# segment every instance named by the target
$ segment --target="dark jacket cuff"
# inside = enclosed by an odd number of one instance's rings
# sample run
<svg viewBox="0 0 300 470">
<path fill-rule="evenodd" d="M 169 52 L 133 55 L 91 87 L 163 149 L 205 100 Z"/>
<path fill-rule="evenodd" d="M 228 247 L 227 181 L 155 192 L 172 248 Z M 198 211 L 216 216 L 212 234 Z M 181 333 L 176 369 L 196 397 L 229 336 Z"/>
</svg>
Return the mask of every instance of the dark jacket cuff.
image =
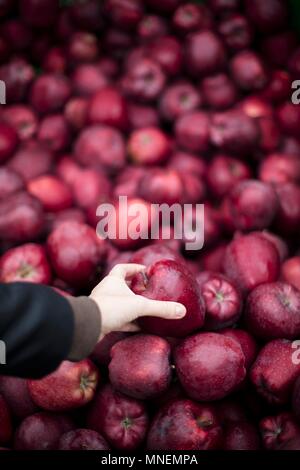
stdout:
<svg viewBox="0 0 300 470">
<path fill-rule="evenodd" d="M 74 314 L 74 332 L 72 345 L 68 356 L 68 360 L 76 362 L 85 359 L 91 354 L 99 340 L 101 328 L 101 313 L 96 303 L 88 297 L 68 297 L 67 299 L 70 304 Z"/>
</svg>

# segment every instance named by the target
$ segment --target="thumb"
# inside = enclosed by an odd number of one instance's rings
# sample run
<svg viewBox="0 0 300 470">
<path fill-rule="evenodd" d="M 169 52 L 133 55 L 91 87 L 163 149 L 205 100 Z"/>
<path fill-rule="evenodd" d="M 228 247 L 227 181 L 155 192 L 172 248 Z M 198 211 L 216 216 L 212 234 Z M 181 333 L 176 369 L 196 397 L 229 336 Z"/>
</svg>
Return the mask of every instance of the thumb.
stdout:
<svg viewBox="0 0 300 470">
<path fill-rule="evenodd" d="M 182 304 L 174 302 L 163 301 L 159 301 L 151 300 L 143 297 L 143 309 L 139 316 L 153 316 L 162 318 L 167 319 L 179 319 L 183 318 L 186 314 L 186 308 Z"/>
</svg>

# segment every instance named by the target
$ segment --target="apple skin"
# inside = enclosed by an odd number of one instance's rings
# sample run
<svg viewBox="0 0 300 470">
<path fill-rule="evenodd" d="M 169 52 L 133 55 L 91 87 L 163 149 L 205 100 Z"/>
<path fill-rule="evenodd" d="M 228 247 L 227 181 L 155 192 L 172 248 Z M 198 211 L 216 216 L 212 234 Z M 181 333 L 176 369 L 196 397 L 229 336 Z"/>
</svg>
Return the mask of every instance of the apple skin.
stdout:
<svg viewBox="0 0 300 470">
<path fill-rule="evenodd" d="M 175 320 L 168 320 L 151 317 L 143 317 L 138 320 L 139 324 L 144 331 L 151 334 L 163 336 L 179 337 L 183 337 L 199 329 L 203 326 L 205 313 L 205 306 L 196 281 L 185 266 L 179 264 L 172 260 L 165 260 L 156 262 L 147 268 L 146 276 L 140 275 L 135 276 L 132 282 L 131 288 L 135 293 L 150 299 L 165 301 L 172 301 L 180 303 L 186 306 L 187 311 L 186 315 L 183 319 Z"/>
<path fill-rule="evenodd" d="M 10 158 L 13 154 L 17 147 L 18 143 L 18 136 L 14 128 L 11 126 L 5 123 L 1 123 L 0 126 L 1 149 L 0 152 L 0 160 L 1 164 L 2 164 Z"/>
<path fill-rule="evenodd" d="M 72 194 L 68 186 L 62 181 L 55 177 L 51 175 L 44 175 L 30 181 L 27 186 L 28 192 L 38 199 L 41 203 L 46 211 L 53 212 L 58 212 L 67 209 L 71 207 L 73 202 Z"/>
<path fill-rule="evenodd" d="M 112 386 L 118 391 L 134 398 L 145 400 L 150 399 L 165 392 L 167 390 L 171 380 L 171 368 L 170 359 L 171 349 L 169 343 L 164 339 L 156 336 L 148 335 L 134 335 L 115 344 L 111 350 L 111 361 L 109 365 L 109 376 Z"/>
<path fill-rule="evenodd" d="M 300 292 L 290 284 L 279 282 L 266 284 L 257 287 L 250 293 L 247 299 L 247 303 L 245 313 L 245 319 L 248 330 L 253 333 L 256 337 L 266 341 L 278 338 L 295 339 L 300 335 L 300 318 L 297 317 L 300 310 Z"/>
<path fill-rule="evenodd" d="M 250 379 L 259 394 L 263 396 L 269 403 L 279 405 L 288 403 L 291 397 L 294 384 L 300 372 L 300 365 L 292 363 L 293 354 L 296 350 L 292 346 L 294 342 L 283 339 L 276 339 L 266 344 L 260 351 L 250 371 Z"/>
<path fill-rule="evenodd" d="M 45 249 L 41 246 L 36 244 L 27 244 L 8 250 L 0 259 L 0 282 L 30 282 L 42 284 L 51 284 L 51 270 L 47 258 Z"/>
<path fill-rule="evenodd" d="M 135 163 L 140 164 L 147 165 L 160 164 L 167 160 L 171 151 L 171 142 L 166 134 L 158 128 L 153 128 L 146 128 L 135 130 L 131 135 L 128 142 L 128 152 Z"/>
<path fill-rule="evenodd" d="M 286 282 L 292 285 L 299 290 L 300 290 L 300 256 L 296 256 L 286 260 L 282 265 L 281 268 L 281 276 L 285 282 Z"/>
<path fill-rule="evenodd" d="M 259 450 L 261 446 L 259 433 L 255 425 L 250 422 L 244 421 L 243 422 L 233 423 L 228 424 L 225 431 L 224 435 L 223 444 L 223 450 L 229 451 L 234 450 L 247 450 L 251 451 Z"/>
<path fill-rule="evenodd" d="M 300 182 L 300 164 L 299 160 L 296 155 L 285 153 L 272 153 L 265 158 L 260 165 L 259 172 L 259 176 L 260 180 L 274 184 L 279 183 L 296 183 Z"/>
<path fill-rule="evenodd" d="M 145 438 L 148 427 L 148 418 L 145 406 L 143 402 L 126 396 L 115 391 L 110 385 L 106 385 L 99 391 L 91 405 L 88 415 L 87 424 L 89 428 L 98 432 L 106 439 L 113 449 L 124 451 L 132 451 L 138 449 L 141 445 Z"/>
<path fill-rule="evenodd" d="M 6 401 L 12 413 L 12 415 L 18 419 L 23 419 L 33 414 L 38 411 L 38 407 L 34 404 L 29 393 L 27 380 L 14 377 L 10 377 L 0 376 L 0 392 Z"/>
<path fill-rule="evenodd" d="M 177 374 L 182 385 L 189 397 L 198 401 L 210 401 L 222 399 L 228 395 L 237 388 L 244 379 L 246 375 L 245 362 L 245 357 L 239 344 L 231 338 L 215 333 L 199 333 L 183 340 L 175 350 L 174 357 Z"/>
<path fill-rule="evenodd" d="M 120 92 L 112 87 L 105 87 L 98 91 L 92 98 L 90 104 L 88 115 L 89 121 L 94 124 L 102 124 L 114 127 L 124 131 L 128 126 L 128 118 L 127 105 L 125 100 L 122 96 Z"/>
<path fill-rule="evenodd" d="M 75 428 L 74 424 L 70 418 L 64 415 L 45 412 L 40 412 L 25 418 L 21 423 L 17 429 L 14 438 L 14 450 L 22 451 L 29 450 L 57 450 L 59 439 L 65 433 Z"/>
<path fill-rule="evenodd" d="M 227 328 L 229 329 L 222 330 L 221 333 L 222 334 L 235 340 L 238 342 L 244 354 L 245 358 L 245 365 L 247 372 L 254 362 L 257 356 L 258 352 L 258 345 L 253 337 L 248 333 L 250 332 L 240 329 L 236 329 L 238 328 L 233 329 Z"/>
<path fill-rule="evenodd" d="M 15 153 L 11 159 L 8 163 L 8 167 L 17 173 L 22 177 L 25 182 L 29 181 L 51 171 L 52 167 L 53 160 L 53 156 L 51 151 L 35 140 L 30 140 L 23 143 Z"/>
<path fill-rule="evenodd" d="M 93 399 L 99 379 L 99 373 L 93 362 L 87 359 L 76 363 L 72 363 L 68 361 L 62 362 L 58 369 L 49 375 L 41 379 L 28 381 L 28 386 L 31 397 L 36 404 L 41 408 L 48 411 L 65 411 L 83 406 L 88 403 Z"/>
<path fill-rule="evenodd" d="M 178 253 L 167 246 L 162 244 L 156 244 L 149 246 L 145 247 L 138 250 L 133 253 L 130 261 L 131 263 L 140 264 L 149 267 L 159 261 L 165 260 L 169 259 L 175 261 L 179 264 L 185 264 L 186 260 Z"/>
<path fill-rule="evenodd" d="M 109 172 L 114 172 L 118 171 L 124 167 L 126 160 L 126 155 L 124 139 L 121 133 L 116 129 L 109 126 L 99 125 L 93 125 L 83 129 L 76 140 L 74 150 L 77 161 L 84 166 L 100 167 Z"/>
<path fill-rule="evenodd" d="M 280 263 L 278 251 L 273 244 L 258 232 L 247 235 L 239 236 L 229 243 L 226 249 L 223 264 L 225 274 L 234 281 L 237 286 L 245 293 L 250 291 L 261 284 L 276 281 L 279 275 Z M 248 256 L 251 252 L 251 257 Z"/>
<path fill-rule="evenodd" d="M 0 444 L 3 445 L 8 443 L 12 437 L 13 431 L 11 416 L 9 408 L 7 403 L 3 396 L 0 393 L 0 424 L 1 422 L 0 431 Z"/>
<path fill-rule="evenodd" d="M 10 195 L 20 191 L 24 188 L 24 184 L 22 178 L 18 173 L 13 170 L 3 166 L 0 170 L 0 200 L 6 199 Z"/>
<path fill-rule="evenodd" d="M 293 388 L 292 401 L 292 405 L 293 413 L 297 420 L 300 421 L 300 380 L 298 377 L 297 380 L 296 380 Z"/>
<path fill-rule="evenodd" d="M 205 329 L 210 330 L 217 330 L 234 325 L 239 319 L 242 312 L 242 298 L 240 292 L 231 281 L 225 278 L 225 276 L 215 275 L 212 274 L 208 280 L 201 285 L 201 292 L 206 306 L 205 325 Z"/>
<path fill-rule="evenodd" d="M 277 415 L 265 417 L 260 423 L 260 430 L 263 440 L 264 448 L 268 450 L 279 450 L 281 446 L 287 444 L 291 441 L 295 439 L 300 437 L 300 426 L 295 420 L 292 414 L 293 413 L 283 412 Z"/>
<path fill-rule="evenodd" d="M 95 231 L 89 226 L 76 222 L 65 222 L 58 226 L 49 236 L 47 242 L 49 257 L 56 274 L 64 281 L 73 286 L 82 286 L 87 284 L 91 281 L 95 274 L 98 264 L 101 259 L 101 240 L 97 238 Z"/>
<path fill-rule="evenodd" d="M 14 104 L 16 105 L 7 106 L 4 111 L 3 117 L 6 123 L 14 128 L 18 135 L 20 141 L 25 141 L 33 137 L 36 133 L 38 126 L 38 120 L 36 115 L 30 107 L 22 104 Z"/>
<path fill-rule="evenodd" d="M 222 432 L 217 419 L 215 411 L 210 405 L 203 404 L 199 404 L 189 400 L 175 400 L 163 407 L 156 415 L 150 427 L 147 439 L 147 450 L 166 450 L 170 451 L 177 450 L 185 451 L 188 450 L 210 450 L 219 448 Z"/>
<path fill-rule="evenodd" d="M 0 202 L 0 237 L 4 240 L 21 243 L 33 240 L 37 238 L 41 235 L 44 225 L 44 214 L 43 209 L 39 201 L 24 191 L 21 191 L 11 195 L 4 200 Z"/>
<path fill-rule="evenodd" d="M 32 86 L 30 93 L 30 103 L 35 111 L 41 114 L 50 114 L 61 110 L 71 95 L 71 86 L 68 79 L 64 75 L 44 74 L 39 76 Z"/>
<path fill-rule="evenodd" d="M 86 429 L 76 429 L 66 433 L 62 435 L 59 441 L 58 449 L 65 451 L 91 451 L 96 450 L 100 451 L 107 450 L 111 450 L 104 438 L 99 434 L 95 431 L 90 430 Z"/>
<path fill-rule="evenodd" d="M 131 334 L 124 332 L 111 332 L 103 337 L 97 344 L 95 348 L 90 357 L 93 362 L 97 365 L 102 366 L 108 366 L 110 362 L 111 358 L 111 350 L 114 345 L 123 340 L 127 338 Z"/>
<path fill-rule="evenodd" d="M 274 219 L 279 206 L 277 195 L 271 184 L 262 182 L 255 180 L 244 180 L 236 184 L 230 192 L 228 197 L 229 207 L 234 225 L 236 229 L 245 231 L 256 230 L 262 230 L 268 228 Z"/>
</svg>

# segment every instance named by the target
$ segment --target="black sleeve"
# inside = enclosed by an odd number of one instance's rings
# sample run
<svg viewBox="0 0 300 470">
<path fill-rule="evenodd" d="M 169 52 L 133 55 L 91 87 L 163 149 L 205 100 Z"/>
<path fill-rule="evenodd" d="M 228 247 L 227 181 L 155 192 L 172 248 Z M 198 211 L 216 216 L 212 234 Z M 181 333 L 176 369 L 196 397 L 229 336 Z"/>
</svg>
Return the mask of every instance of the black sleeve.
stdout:
<svg viewBox="0 0 300 470">
<path fill-rule="evenodd" d="M 49 287 L 25 283 L 13 283 L 11 284 L 0 284 L 0 375 L 10 375 L 28 378 L 39 378 L 53 371 L 59 366 L 60 362 L 66 358 L 71 348 L 74 330 L 74 319 L 71 306 L 67 300 Z M 1 364 L 5 360 L 6 364 Z"/>
</svg>

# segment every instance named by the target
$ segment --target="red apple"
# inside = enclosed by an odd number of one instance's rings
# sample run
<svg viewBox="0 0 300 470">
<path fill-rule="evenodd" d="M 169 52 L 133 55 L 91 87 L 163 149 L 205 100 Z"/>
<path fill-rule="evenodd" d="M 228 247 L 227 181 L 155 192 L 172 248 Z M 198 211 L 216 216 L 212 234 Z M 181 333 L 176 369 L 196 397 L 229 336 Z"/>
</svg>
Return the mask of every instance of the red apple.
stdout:
<svg viewBox="0 0 300 470">
<path fill-rule="evenodd" d="M 244 16 L 237 13 L 233 13 L 232 15 L 225 16 L 219 25 L 218 31 L 224 40 L 228 48 L 234 51 L 244 49 L 249 47 L 252 43 L 254 34 L 252 25 L 250 23 L 247 17 Z"/>
<path fill-rule="evenodd" d="M 155 61 L 148 58 L 142 57 L 132 65 L 127 73 L 123 78 L 121 82 L 122 89 L 126 95 L 139 101 L 150 102 L 158 98 L 165 86 L 166 81 L 166 77 L 160 66 Z"/>
<path fill-rule="evenodd" d="M 101 433 L 111 446 L 115 449 L 123 451 L 132 451 L 138 449 L 141 445 L 145 438 L 148 427 L 148 418 L 145 406 L 142 402 L 132 398 L 127 397 L 113 390 L 110 385 L 107 385 L 100 390 L 91 406 L 88 417 L 88 424 L 89 428 Z"/>
<path fill-rule="evenodd" d="M 10 411 L 7 403 L 1 393 L 0 396 L 0 442 L 2 445 L 8 443 L 12 437 L 13 429 Z"/>
<path fill-rule="evenodd" d="M 283 412 L 275 416 L 269 416 L 260 421 L 260 429 L 262 436 L 263 442 L 265 449 L 270 450 L 279 450 L 283 444 L 287 444 L 295 438 L 299 438 L 300 434 L 300 427 L 296 421 L 291 413 Z"/>
<path fill-rule="evenodd" d="M 72 63 L 91 62 L 95 61 L 99 54 L 99 45 L 98 38 L 93 34 L 86 32 L 76 32 L 71 35 L 67 49 L 67 54 L 68 58 Z"/>
<path fill-rule="evenodd" d="M 10 195 L 20 191 L 24 188 L 24 184 L 22 179 L 20 175 L 11 169 L 3 166 L 0 170 L 0 200 L 6 199 Z"/>
<path fill-rule="evenodd" d="M 262 162 L 260 166 L 259 173 L 259 178 L 265 182 L 278 184 L 285 183 L 296 183 L 300 182 L 300 164 L 299 160 L 296 155 L 280 153 L 275 153 L 267 156 Z"/>
<path fill-rule="evenodd" d="M 171 144 L 167 135 L 162 131 L 157 128 L 144 128 L 134 131 L 131 135 L 128 144 L 128 152 L 134 162 L 139 164 L 148 165 L 158 164 L 164 162 L 168 158 L 171 151 Z"/>
<path fill-rule="evenodd" d="M 53 158 L 51 151 L 35 140 L 30 140 L 23 144 L 14 155 L 12 159 L 9 162 L 8 166 L 17 173 L 27 182 L 44 174 L 50 172 L 52 168 Z"/>
<path fill-rule="evenodd" d="M 137 31 L 139 38 L 142 42 L 147 42 L 158 37 L 166 34 L 168 26 L 166 22 L 163 17 L 151 14 L 147 14 L 149 15 L 144 15 L 138 25 Z"/>
<path fill-rule="evenodd" d="M 51 414 L 47 412 L 40 412 L 25 418 L 21 423 L 17 429 L 14 438 L 14 449 L 20 451 L 31 450 L 57 450 L 60 437 L 65 433 L 73 429 L 74 425 L 71 419 L 63 415 L 57 414 Z"/>
<path fill-rule="evenodd" d="M 50 411 L 65 411 L 83 406 L 88 403 L 93 399 L 99 378 L 99 372 L 91 361 L 87 359 L 77 363 L 72 363 L 65 360 L 56 371 L 42 379 L 28 381 L 28 386 L 30 394 L 34 402 L 41 408 Z"/>
<path fill-rule="evenodd" d="M 166 260 L 171 260 L 175 261 L 179 264 L 186 264 L 184 259 L 179 253 L 164 245 L 160 244 L 158 245 L 153 245 L 142 248 L 136 251 L 131 257 L 131 263 L 140 264 L 149 267 L 159 261 Z"/>
<path fill-rule="evenodd" d="M 72 205 L 72 194 L 70 190 L 67 185 L 56 177 L 51 175 L 45 175 L 37 178 L 33 179 L 29 182 L 27 186 L 28 192 L 38 199 L 41 203 L 46 211 L 54 212 L 58 212 L 70 208 Z"/>
<path fill-rule="evenodd" d="M 72 129 L 76 131 L 80 131 L 86 124 L 87 122 L 88 104 L 88 100 L 86 98 L 76 97 L 70 99 L 66 104 L 64 111 L 64 116 L 67 122 Z"/>
<path fill-rule="evenodd" d="M 110 450 L 109 446 L 103 437 L 95 431 L 90 430 L 86 429 L 76 429 L 63 434 L 60 438 L 59 442 L 58 449 L 64 451 L 99 451 Z"/>
<path fill-rule="evenodd" d="M 256 180 L 244 180 L 235 185 L 229 194 L 229 208 L 235 228 L 241 230 L 247 231 L 254 230 L 261 230 L 269 227 L 277 212 L 279 205 L 277 195 L 271 184 L 260 182 Z"/>
<path fill-rule="evenodd" d="M 160 112 L 164 119 L 171 122 L 175 120 L 179 117 L 195 110 L 201 105 L 202 101 L 201 96 L 197 89 L 189 82 L 178 82 L 166 88 L 160 99 Z"/>
<path fill-rule="evenodd" d="M 211 31 L 198 31 L 189 35 L 187 39 L 186 50 L 186 63 L 189 70 L 194 76 L 199 77 L 199 75 L 207 75 L 215 73 L 224 67 L 226 59 L 226 53 L 221 40 L 218 36 Z"/>
<path fill-rule="evenodd" d="M 179 117 L 175 124 L 175 134 L 176 140 L 179 146 L 185 150 L 189 152 L 204 152 L 208 150 L 209 144 L 209 130 L 210 122 L 209 117 L 207 113 L 202 111 L 195 111 Z"/>
<path fill-rule="evenodd" d="M 221 73 L 204 78 L 201 84 L 201 89 L 205 103 L 210 107 L 215 110 L 221 110 L 226 109 L 232 106 L 237 101 L 238 97 L 238 91 L 233 81 L 225 74 Z"/>
<path fill-rule="evenodd" d="M 148 52 L 150 57 L 159 64 L 164 72 L 169 76 L 177 76 L 181 71 L 183 63 L 183 52 L 182 47 L 179 41 L 173 36 L 163 36 L 155 39 L 149 43 L 148 48 Z"/>
<path fill-rule="evenodd" d="M 38 131 L 38 141 L 47 148 L 54 152 L 61 152 L 65 150 L 69 145 L 71 138 L 70 128 L 66 119 L 63 115 L 59 114 L 54 114 L 56 115 L 46 116 L 41 122 Z"/>
<path fill-rule="evenodd" d="M 4 200 L 0 202 L 0 237 L 4 240 L 15 242 L 24 242 L 35 239 L 41 234 L 44 223 L 44 216 L 41 204 L 37 199 L 25 192 L 18 192 L 11 195 Z"/>
<path fill-rule="evenodd" d="M 35 136 L 37 130 L 38 124 L 37 116 L 30 107 L 22 104 L 16 104 L 5 108 L 3 116 L 5 121 L 12 127 L 14 128 L 17 133 L 20 140 L 22 141 L 27 140 Z"/>
<path fill-rule="evenodd" d="M 258 346 L 254 338 L 250 335 L 248 331 L 236 328 L 234 329 L 227 328 L 229 329 L 222 330 L 221 333 L 222 334 L 235 340 L 238 342 L 244 354 L 245 358 L 245 366 L 247 370 L 251 367 L 257 356 L 258 352 Z"/>
<path fill-rule="evenodd" d="M 266 344 L 260 351 L 254 363 L 250 372 L 250 378 L 259 393 L 271 404 L 287 404 L 291 397 L 293 386 L 300 372 L 300 366 L 297 361 L 293 361 L 293 353 L 295 352 L 292 341 L 284 339 L 276 339 Z"/>
<path fill-rule="evenodd" d="M 260 438 L 258 430 L 252 422 L 243 421 L 236 423 L 231 423 L 227 426 L 224 437 L 223 442 L 223 449 L 227 451 L 231 451 L 232 450 L 236 451 L 243 450 L 254 451 L 260 449 Z"/>
<path fill-rule="evenodd" d="M 75 180 L 72 185 L 73 195 L 74 193 L 74 199 L 78 205 L 80 207 L 84 209 L 91 208 L 95 208 L 103 202 L 105 202 L 109 199 L 111 191 L 111 184 L 109 180 L 105 174 L 100 171 L 92 169 L 87 169 L 80 172 L 78 176 Z"/>
<path fill-rule="evenodd" d="M 171 351 L 168 342 L 162 338 L 156 336 L 146 335 L 134 335 L 115 344 L 111 350 L 111 361 L 109 365 L 109 376 L 112 386 L 118 391 L 134 398 L 141 399 L 150 399 L 165 392 L 170 384 L 171 378 L 170 355 Z"/>
<path fill-rule="evenodd" d="M 205 304 L 206 309 L 205 320 L 205 328 L 211 330 L 218 330 L 232 325 L 237 322 L 241 314 L 242 308 L 242 299 L 240 293 L 234 285 L 234 284 L 224 277 L 219 275 L 211 275 L 209 279 L 201 285 L 201 291 Z"/>
<path fill-rule="evenodd" d="M 284 281 L 293 286 L 300 291 L 300 259 L 299 255 L 294 257 L 290 258 L 285 261 L 284 262 L 281 267 L 281 275 Z"/>
<path fill-rule="evenodd" d="M 175 349 L 175 367 L 180 381 L 188 396 L 199 401 L 208 401 L 217 400 L 225 397 L 235 390 L 244 379 L 246 374 L 245 365 L 245 357 L 240 346 L 235 340 L 216 333 L 201 333 L 183 340 L 181 344 Z"/>
<path fill-rule="evenodd" d="M 8 250 L 0 259 L 0 281 L 5 283 L 10 282 L 30 282 L 42 284 L 50 284 L 51 280 L 51 270 L 46 256 L 46 252 L 42 246 L 34 244 L 27 244 Z"/>
<path fill-rule="evenodd" d="M 251 170 L 247 164 L 227 155 L 219 154 L 214 157 L 210 162 L 207 173 L 207 177 L 209 188 L 215 196 L 222 197 L 229 193 L 235 185 L 239 182 L 250 178 L 251 174 Z"/>
<path fill-rule="evenodd" d="M 222 432 L 217 419 L 215 411 L 211 406 L 203 404 L 198 404 L 189 400 L 175 400 L 162 408 L 156 415 L 151 425 L 147 439 L 147 449 L 156 451 L 161 450 L 169 451 L 178 450 L 184 451 L 197 450 L 210 450 L 219 448 Z"/>
<path fill-rule="evenodd" d="M 105 336 L 99 341 L 91 355 L 91 359 L 99 366 L 108 366 L 110 362 L 111 358 L 111 350 L 114 345 L 123 340 L 127 338 L 131 334 L 124 332 L 111 332 Z M 1 386 L 0 389 L 1 392 Z"/>
<path fill-rule="evenodd" d="M 50 260 L 55 271 L 60 278 L 71 285 L 77 286 L 88 285 L 96 273 L 97 266 L 101 259 L 101 240 L 97 238 L 95 231 L 87 225 L 75 222 L 64 222 L 55 229 L 49 236 L 47 243 Z"/>
<path fill-rule="evenodd" d="M 3 163 L 10 158 L 13 154 L 17 147 L 18 141 L 18 136 L 14 128 L 6 123 L 2 122 L 1 124 L 0 122 L 0 162 Z"/>
<path fill-rule="evenodd" d="M 224 260 L 224 268 L 225 274 L 235 282 L 237 286 L 241 288 L 244 292 L 248 292 L 260 284 L 276 281 L 279 275 L 279 254 L 274 244 L 258 233 L 240 236 L 229 243 L 226 249 Z M 252 255 L 249 257 L 249 252 Z"/>
<path fill-rule="evenodd" d="M 210 132 L 210 137 L 212 144 L 221 150 L 227 152 L 243 156 L 251 154 L 256 147 L 259 141 L 259 127 L 256 121 L 239 110 L 234 109 L 225 112 L 215 113 L 212 117 Z"/>
<path fill-rule="evenodd" d="M 116 171 L 121 169 L 125 163 L 125 146 L 123 137 L 119 131 L 107 126 L 94 125 L 96 126 L 87 127 L 80 133 L 75 143 L 75 154 L 77 161 L 85 166 L 99 166 L 109 171 Z"/>
<path fill-rule="evenodd" d="M 275 188 L 278 196 L 279 208 L 275 220 L 275 226 L 278 232 L 286 236 L 290 236 L 298 233 L 299 229 L 300 217 L 300 187 L 293 183 L 286 183 L 284 184 L 278 184 Z"/>
<path fill-rule="evenodd" d="M 173 169 L 157 168 L 147 170 L 149 171 L 141 178 L 138 189 L 138 195 L 142 198 L 154 204 L 161 204 L 165 203 L 170 206 L 177 203 L 182 203 L 184 198 L 185 190 L 184 181 L 179 172 Z"/>
<path fill-rule="evenodd" d="M 265 70 L 264 64 L 257 54 L 248 50 L 240 52 L 234 56 L 230 63 L 230 67 L 233 78 L 238 86 L 243 90 L 251 91 L 256 90 L 262 89 L 266 85 L 268 81 L 268 76 Z"/>
<path fill-rule="evenodd" d="M 153 127 L 159 127 L 159 118 L 158 111 L 154 108 L 150 106 L 146 105 L 138 104 L 130 102 L 128 105 L 128 116 L 130 128 L 135 129 L 139 129 Z"/>
<path fill-rule="evenodd" d="M 35 81 L 31 89 L 30 98 L 30 102 L 33 108 L 39 113 L 46 114 L 55 112 L 61 109 L 70 97 L 71 91 L 70 83 L 66 77 L 62 75 L 49 74 L 45 74 L 38 77 Z"/>
<path fill-rule="evenodd" d="M 266 340 L 270 340 L 278 338 L 296 339 L 300 334 L 300 319 L 298 319 L 298 314 L 300 307 L 300 292 L 290 284 L 279 282 L 264 284 L 257 287 L 251 292 L 247 299 L 247 304 L 245 314 L 245 318 L 248 329 L 257 337 Z"/>
<path fill-rule="evenodd" d="M 23 419 L 29 416 L 34 414 L 38 409 L 36 405 L 33 402 L 29 393 L 28 387 L 27 380 L 19 378 L 0 376 L 0 392 L 5 399 L 13 416 L 19 419 Z"/>
<path fill-rule="evenodd" d="M 108 79 L 103 72 L 99 66 L 99 65 L 87 63 L 88 64 L 82 64 L 77 66 L 74 71 L 72 77 L 73 85 L 76 93 L 82 97 L 87 98 L 91 97 L 100 90 L 108 85 Z M 88 110 L 86 109 L 86 115 Z"/>
<path fill-rule="evenodd" d="M 246 11 L 247 15 L 258 29 L 264 34 L 269 33 L 279 30 L 286 26 L 288 17 L 288 13 L 287 6 L 285 2 L 281 0 L 266 0 L 263 5 L 262 2 L 258 0 L 246 0 Z"/>
<path fill-rule="evenodd" d="M 102 124 L 114 127 L 122 130 L 126 130 L 128 123 L 128 119 L 126 102 L 118 90 L 111 87 L 102 88 L 102 89 L 92 97 L 90 104 L 88 115 L 89 121 L 93 124 Z"/>
<path fill-rule="evenodd" d="M 139 323 L 143 330 L 149 333 L 165 336 L 183 337 L 199 329 L 203 326 L 205 309 L 203 299 L 199 291 L 198 285 L 193 277 L 184 265 L 180 265 L 175 261 L 167 259 L 156 262 L 149 266 L 145 275 L 138 275 L 133 279 L 131 287 L 135 293 L 150 299 L 166 301 L 172 301 L 184 304 L 187 311 L 185 318 L 178 320 L 168 320 L 151 317 L 146 317 L 140 318 Z"/>
</svg>

